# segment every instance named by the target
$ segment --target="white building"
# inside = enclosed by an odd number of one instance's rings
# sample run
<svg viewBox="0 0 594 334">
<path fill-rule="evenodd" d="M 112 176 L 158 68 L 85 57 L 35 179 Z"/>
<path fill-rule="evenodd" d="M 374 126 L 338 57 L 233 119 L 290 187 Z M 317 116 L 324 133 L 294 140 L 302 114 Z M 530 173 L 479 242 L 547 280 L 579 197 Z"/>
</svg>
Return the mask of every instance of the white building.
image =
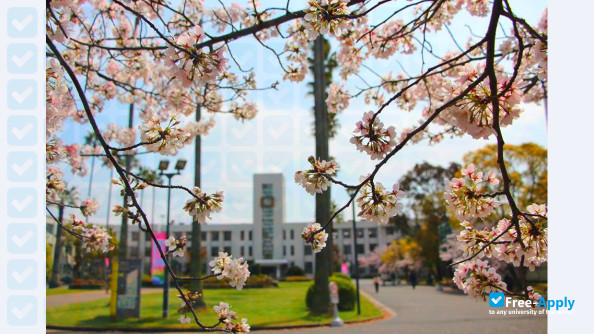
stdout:
<svg viewBox="0 0 594 334">
<path fill-rule="evenodd" d="M 290 223 L 285 222 L 285 182 L 283 174 L 255 174 L 254 181 L 253 223 L 237 224 L 229 224 L 218 222 L 202 224 L 202 246 L 206 251 L 207 259 L 217 256 L 219 251 L 223 251 L 238 257 L 242 256 L 248 261 L 260 265 L 263 272 L 278 278 L 283 276 L 288 267 L 297 266 L 303 269 L 307 275 L 313 275 L 315 257 L 309 245 L 305 243 L 301 237 L 301 232 L 308 222 Z M 379 226 L 375 223 L 364 221 L 357 221 L 357 250 L 359 255 L 367 254 L 377 246 L 390 244 L 397 237 L 391 226 Z M 143 259 L 143 273 L 150 274 L 151 254 L 151 243 L 148 235 L 130 225 L 128 239 L 128 257 Z M 343 261 L 350 263 L 354 261 L 352 221 L 334 223 L 333 242 L 337 247 Z M 171 234 L 177 239 L 183 235 L 187 235 L 187 249 L 191 249 L 191 226 L 189 222 L 185 224 L 173 224 L 170 228 Z M 178 272 L 183 272 L 187 269 L 188 259 L 184 258 L 173 258 L 173 267 Z M 361 268 L 361 275 L 372 275 L 371 268 Z M 163 226 L 156 226 L 154 230 L 163 231 Z"/>
</svg>

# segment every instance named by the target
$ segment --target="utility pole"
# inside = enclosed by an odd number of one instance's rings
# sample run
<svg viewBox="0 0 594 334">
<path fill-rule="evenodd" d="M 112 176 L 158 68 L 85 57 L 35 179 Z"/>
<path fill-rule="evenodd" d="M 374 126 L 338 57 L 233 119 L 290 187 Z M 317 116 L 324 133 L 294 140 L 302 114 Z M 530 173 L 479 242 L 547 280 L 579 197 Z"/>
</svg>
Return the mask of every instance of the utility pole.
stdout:
<svg viewBox="0 0 594 334">
<path fill-rule="evenodd" d="M 192 223 L 191 246 L 190 276 L 194 277 L 198 277 L 202 275 L 201 240 L 201 225 L 195 218 Z M 195 167 L 194 184 L 197 188 L 201 186 L 201 136 L 197 135 L 195 141 Z M 199 297 L 195 301 L 194 308 L 205 308 L 206 304 L 202 295 L 203 289 L 201 280 L 194 280 L 190 282 L 190 291 L 197 292 L 199 293 Z M 201 119 L 201 103 L 197 105 L 195 119 L 198 123 Z"/>
<path fill-rule="evenodd" d="M 127 258 L 127 252 L 128 246 L 127 242 L 128 222 L 127 215 L 123 214 L 122 215 L 120 230 L 119 251 L 119 258 L 122 259 Z M 128 127 L 131 128 L 133 127 L 134 107 L 134 103 L 131 103 L 129 109 L 129 118 Z M 125 158 L 125 169 L 130 172 L 131 166 L 131 155 L 126 153 Z M 127 208 L 126 196 L 124 196 L 123 201 L 123 207 Z"/>
<path fill-rule="evenodd" d="M 314 62 L 313 66 L 314 84 L 314 104 L 315 126 L 316 158 L 324 160 L 329 160 L 329 129 L 327 107 L 325 101 L 325 67 L 324 40 L 321 34 L 314 41 L 313 55 Z M 332 223 L 327 227 L 328 237 L 325 248 L 315 255 L 315 273 L 312 309 L 313 313 L 328 313 L 330 309 L 330 303 L 329 278 L 333 270 L 332 257 L 333 250 L 332 235 Z M 328 190 L 315 196 L 316 202 L 316 222 L 323 225 L 329 220 L 331 207 L 330 186 Z"/>
</svg>

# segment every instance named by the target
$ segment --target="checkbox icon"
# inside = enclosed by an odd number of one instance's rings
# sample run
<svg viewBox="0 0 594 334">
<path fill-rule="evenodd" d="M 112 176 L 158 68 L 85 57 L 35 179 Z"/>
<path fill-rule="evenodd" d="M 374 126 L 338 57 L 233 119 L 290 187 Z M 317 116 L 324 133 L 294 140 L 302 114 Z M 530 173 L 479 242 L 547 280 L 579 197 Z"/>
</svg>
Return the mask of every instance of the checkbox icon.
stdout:
<svg viewBox="0 0 594 334">
<path fill-rule="evenodd" d="M 492 307 L 503 307 L 505 298 L 503 292 L 491 292 L 489 295 L 489 306 Z"/>
<path fill-rule="evenodd" d="M 7 276 L 8 288 L 14 290 L 34 290 L 37 286 L 37 260 L 26 260 L 20 259 L 18 260 L 12 260 L 8 261 L 7 268 Z"/>
<path fill-rule="evenodd" d="M 26 223 L 20 224 L 16 223 L 8 225 L 7 232 L 7 249 L 9 253 L 14 254 L 34 254 L 37 250 L 37 228 L 35 224 Z"/>
<path fill-rule="evenodd" d="M 37 70 L 37 46 L 31 43 L 23 44 L 12 44 L 8 45 L 7 54 L 7 68 L 9 73 L 14 74 L 34 74 Z"/>
<path fill-rule="evenodd" d="M 8 104 L 8 108 L 15 110 L 34 110 L 37 106 L 37 83 L 33 80 L 10 80 L 7 85 Z"/>
<path fill-rule="evenodd" d="M 31 38 L 37 36 L 37 9 L 30 7 L 16 7 L 12 8 L 9 8 L 7 12 L 7 32 L 9 37 L 16 38 Z"/>
<path fill-rule="evenodd" d="M 28 296 L 14 295 L 8 297 L 6 310 L 7 312 L 7 323 L 12 326 L 34 326 L 37 322 L 37 298 L 34 296 Z"/>
<path fill-rule="evenodd" d="M 35 218 L 37 215 L 37 194 L 36 189 L 32 188 L 8 188 L 7 205 L 7 213 L 10 218 Z"/>
<path fill-rule="evenodd" d="M 7 156 L 7 160 L 8 180 L 12 182 L 34 182 L 37 177 L 37 157 L 35 152 L 10 152 Z"/>
<path fill-rule="evenodd" d="M 37 142 L 37 124 L 38 122 L 36 116 L 12 116 L 7 119 L 7 143 L 12 146 L 34 146 Z"/>
</svg>

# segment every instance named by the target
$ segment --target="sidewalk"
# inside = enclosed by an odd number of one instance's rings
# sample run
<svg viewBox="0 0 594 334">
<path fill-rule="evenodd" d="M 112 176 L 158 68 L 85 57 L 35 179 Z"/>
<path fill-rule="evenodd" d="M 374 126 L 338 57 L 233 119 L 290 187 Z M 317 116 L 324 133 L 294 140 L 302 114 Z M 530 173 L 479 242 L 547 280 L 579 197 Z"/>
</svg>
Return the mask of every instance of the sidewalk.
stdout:
<svg viewBox="0 0 594 334">
<path fill-rule="evenodd" d="M 397 313 L 396 316 L 381 321 L 377 321 L 359 325 L 349 325 L 339 328 L 330 328 L 308 329 L 292 331 L 292 333 L 314 334 L 323 333 L 363 333 L 386 334 L 390 333 L 433 334 L 437 333 L 444 334 L 474 333 L 489 334 L 516 333 L 547 334 L 547 316 L 518 315 L 498 316 L 488 314 L 489 307 L 488 303 L 460 294 L 450 291 L 439 292 L 433 287 L 419 286 L 414 290 L 409 286 L 381 286 L 377 295 L 370 280 L 362 280 L 361 289 Z"/>
</svg>

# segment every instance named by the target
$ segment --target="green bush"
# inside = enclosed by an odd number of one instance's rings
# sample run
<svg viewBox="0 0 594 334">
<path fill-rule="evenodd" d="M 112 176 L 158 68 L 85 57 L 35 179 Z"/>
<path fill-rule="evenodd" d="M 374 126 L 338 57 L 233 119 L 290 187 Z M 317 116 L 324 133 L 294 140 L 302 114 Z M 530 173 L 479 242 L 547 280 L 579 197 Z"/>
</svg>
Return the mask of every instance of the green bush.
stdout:
<svg viewBox="0 0 594 334">
<path fill-rule="evenodd" d="M 339 291 L 339 300 L 338 309 L 341 311 L 348 311 L 353 310 L 355 306 L 356 294 L 356 289 L 354 285 L 350 279 L 345 279 L 343 274 L 337 276 L 335 272 L 334 275 L 330 277 L 329 281 L 334 282 L 338 285 Z M 306 302 L 308 309 L 312 309 L 313 297 L 315 290 L 315 283 L 311 284 L 307 291 L 306 298 Z"/>
<path fill-rule="evenodd" d="M 95 279 L 78 279 L 78 278 L 74 280 L 74 282 L 68 287 L 71 289 L 102 289 L 106 287 L 107 283 L 105 280 Z"/>
<path fill-rule="evenodd" d="M 304 276 L 286 276 L 285 279 L 285 281 L 290 282 L 295 282 L 312 281 L 313 279 L 314 278 Z"/>
<path fill-rule="evenodd" d="M 297 266 L 293 266 L 289 268 L 288 268 L 286 272 L 286 276 L 304 276 L 305 274 L 303 269 Z"/>
<path fill-rule="evenodd" d="M 269 276 L 265 275 L 251 275 L 247 280 L 244 288 L 259 288 L 278 287 L 278 283 L 273 279 Z M 215 277 L 213 277 L 203 281 L 203 286 L 205 289 L 214 288 L 232 288 L 229 284 L 226 278 L 220 280 Z"/>
<path fill-rule="evenodd" d="M 332 275 L 332 276 L 345 279 L 350 281 L 351 279 L 352 278 L 348 275 L 341 272 L 334 272 Z"/>
</svg>

